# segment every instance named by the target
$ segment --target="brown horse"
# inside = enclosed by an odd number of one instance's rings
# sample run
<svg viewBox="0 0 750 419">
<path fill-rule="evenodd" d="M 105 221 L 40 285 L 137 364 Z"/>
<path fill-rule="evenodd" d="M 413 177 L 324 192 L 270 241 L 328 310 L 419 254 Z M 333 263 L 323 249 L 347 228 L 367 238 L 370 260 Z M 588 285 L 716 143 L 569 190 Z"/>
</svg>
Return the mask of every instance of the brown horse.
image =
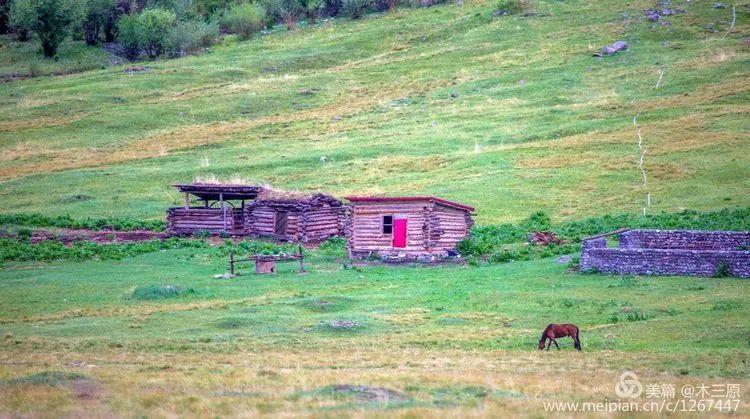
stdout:
<svg viewBox="0 0 750 419">
<path fill-rule="evenodd" d="M 539 341 L 538 349 L 543 350 L 546 342 L 549 338 L 549 342 L 547 345 L 547 350 L 549 350 L 552 343 L 554 343 L 558 350 L 560 349 L 555 339 L 557 338 L 570 336 L 573 340 L 575 349 L 580 351 L 582 350 L 579 338 L 579 328 L 572 324 L 549 324 L 543 332 Z"/>
</svg>

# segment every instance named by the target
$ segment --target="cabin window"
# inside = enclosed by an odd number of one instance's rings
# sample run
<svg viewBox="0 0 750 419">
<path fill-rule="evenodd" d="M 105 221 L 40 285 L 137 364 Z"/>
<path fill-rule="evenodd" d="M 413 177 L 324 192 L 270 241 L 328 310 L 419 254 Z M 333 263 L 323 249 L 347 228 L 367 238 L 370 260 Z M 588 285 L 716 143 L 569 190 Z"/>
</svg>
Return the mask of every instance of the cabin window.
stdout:
<svg viewBox="0 0 750 419">
<path fill-rule="evenodd" d="M 383 215 L 382 226 L 382 233 L 385 234 L 392 234 L 393 228 L 393 216 L 391 215 L 385 215 L 384 217 Z"/>
</svg>

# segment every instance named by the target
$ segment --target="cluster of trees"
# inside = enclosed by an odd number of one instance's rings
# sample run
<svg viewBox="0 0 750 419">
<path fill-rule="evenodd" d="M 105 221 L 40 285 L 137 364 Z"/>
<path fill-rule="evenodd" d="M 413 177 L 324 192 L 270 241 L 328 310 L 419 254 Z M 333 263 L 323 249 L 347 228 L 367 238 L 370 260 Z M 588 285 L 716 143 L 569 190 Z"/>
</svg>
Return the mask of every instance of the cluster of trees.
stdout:
<svg viewBox="0 0 750 419">
<path fill-rule="evenodd" d="M 344 16 L 356 19 L 371 11 L 383 11 L 399 6 L 429 6 L 446 0 L 0 0 L 0 33 L 14 32 L 20 41 L 26 41 L 34 37 L 40 42 L 43 54 L 47 57 L 54 57 L 61 42 L 70 36 L 91 45 L 116 42 L 123 54 L 132 59 L 142 56 L 181 55 L 210 46 L 224 33 L 234 33 L 244 40 L 270 25 L 281 23 L 292 29 L 301 18 L 311 23 L 321 18 Z"/>
</svg>

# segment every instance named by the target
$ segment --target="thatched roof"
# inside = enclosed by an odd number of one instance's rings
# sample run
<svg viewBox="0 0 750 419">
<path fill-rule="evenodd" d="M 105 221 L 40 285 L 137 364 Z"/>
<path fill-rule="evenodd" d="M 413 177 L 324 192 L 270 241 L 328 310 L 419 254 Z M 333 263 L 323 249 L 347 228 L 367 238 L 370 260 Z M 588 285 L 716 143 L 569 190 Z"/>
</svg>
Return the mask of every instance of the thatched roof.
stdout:
<svg viewBox="0 0 750 419">
<path fill-rule="evenodd" d="M 173 185 L 181 192 L 190 193 L 204 200 L 219 200 L 221 196 L 225 200 L 251 200 L 257 198 L 263 186 L 257 185 L 229 184 L 196 182 L 189 184 L 177 184 Z"/>
</svg>

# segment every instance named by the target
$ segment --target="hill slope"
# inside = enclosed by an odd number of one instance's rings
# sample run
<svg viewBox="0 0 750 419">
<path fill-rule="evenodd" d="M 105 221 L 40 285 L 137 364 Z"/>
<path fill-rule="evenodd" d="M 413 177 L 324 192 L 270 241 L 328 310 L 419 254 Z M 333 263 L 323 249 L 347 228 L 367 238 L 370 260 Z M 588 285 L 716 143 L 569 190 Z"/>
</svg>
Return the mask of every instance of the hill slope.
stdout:
<svg viewBox="0 0 750 419">
<path fill-rule="evenodd" d="M 147 63 L 148 71 L 128 74 L 118 67 L 70 75 L 15 81 L 0 86 L 0 212 L 43 211 L 53 214 L 162 217 L 165 206 L 182 202 L 169 184 L 201 176 L 242 177 L 286 188 L 327 190 L 335 194 L 435 194 L 476 205 L 480 223 L 515 220 L 539 208 L 563 219 L 601 213 L 639 211 L 645 201 L 634 116 L 643 136 L 653 211 L 685 208 L 708 209 L 732 205 L 750 206 L 750 65 L 750 9 L 738 4 L 735 24 L 729 34 L 732 9 L 713 9 L 710 2 L 692 2 L 665 27 L 645 20 L 642 10 L 655 2 L 573 1 L 540 3 L 541 15 L 491 17 L 491 4 L 467 4 L 397 12 L 356 21 L 336 21 L 293 32 L 278 32 L 239 44 L 230 39 L 203 56 Z M 612 57 L 593 58 L 591 52 L 619 38 L 630 42 L 630 50 Z"/>
</svg>

